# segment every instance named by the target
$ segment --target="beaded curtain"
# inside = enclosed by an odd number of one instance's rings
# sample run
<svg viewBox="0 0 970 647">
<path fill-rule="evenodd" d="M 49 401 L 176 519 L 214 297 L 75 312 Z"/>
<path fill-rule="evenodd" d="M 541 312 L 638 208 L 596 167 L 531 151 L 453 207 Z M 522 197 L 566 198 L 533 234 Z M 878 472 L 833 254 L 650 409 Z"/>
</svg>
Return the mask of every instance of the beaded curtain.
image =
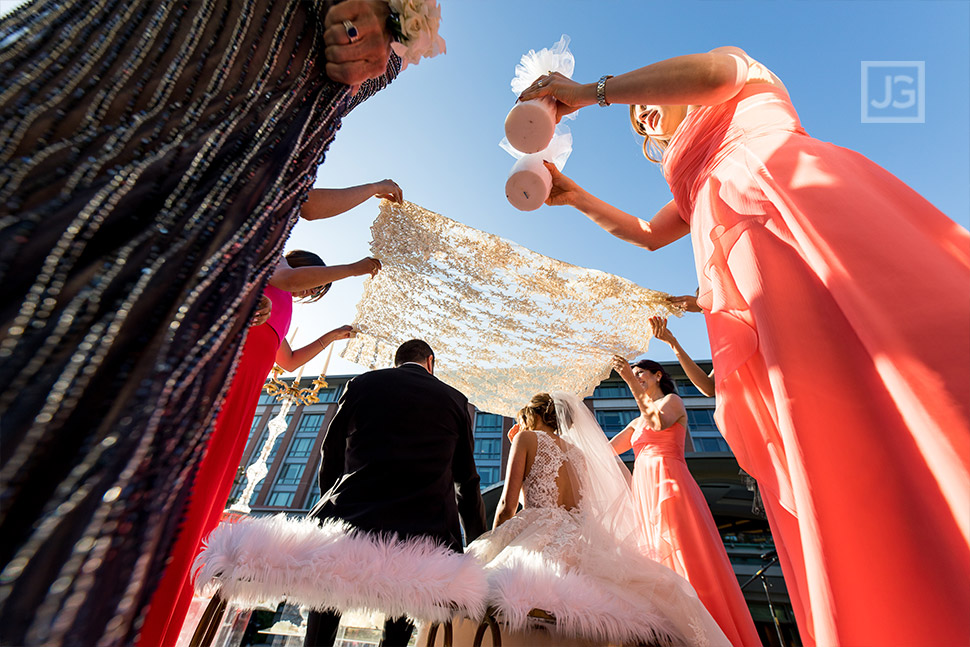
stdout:
<svg viewBox="0 0 970 647">
<path fill-rule="evenodd" d="M 612 353 L 631 358 L 646 351 L 650 335 L 649 316 L 682 314 L 667 304 L 665 293 L 644 288 L 626 279 L 600 271 L 579 267 L 534 252 L 517 244 L 460 223 L 411 203 L 397 204 L 384 200 L 372 228 L 371 254 L 383 262 L 383 271 L 367 281 L 354 325 L 359 331 L 342 353 L 342 357 L 372 369 L 392 366 L 395 349 L 409 338 L 425 339 L 435 351 L 435 375 L 462 392 L 481 410 L 512 417 L 536 392 L 561 390 L 585 397 L 609 374 Z"/>
</svg>

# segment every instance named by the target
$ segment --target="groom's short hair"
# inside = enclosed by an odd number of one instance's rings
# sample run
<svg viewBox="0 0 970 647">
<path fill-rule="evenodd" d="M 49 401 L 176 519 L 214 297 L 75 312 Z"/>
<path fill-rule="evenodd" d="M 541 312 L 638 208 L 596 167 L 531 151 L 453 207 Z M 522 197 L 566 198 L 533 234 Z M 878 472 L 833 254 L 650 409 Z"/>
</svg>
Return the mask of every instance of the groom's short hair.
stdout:
<svg viewBox="0 0 970 647">
<path fill-rule="evenodd" d="M 394 359 L 394 363 L 396 367 L 408 362 L 415 362 L 419 363 L 423 362 L 429 357 L 433 357 L 434 353 L 429 344 L 422 340 L 418 339 L 413 339 L 403 343 L 397 350 Z"/>
</svg>

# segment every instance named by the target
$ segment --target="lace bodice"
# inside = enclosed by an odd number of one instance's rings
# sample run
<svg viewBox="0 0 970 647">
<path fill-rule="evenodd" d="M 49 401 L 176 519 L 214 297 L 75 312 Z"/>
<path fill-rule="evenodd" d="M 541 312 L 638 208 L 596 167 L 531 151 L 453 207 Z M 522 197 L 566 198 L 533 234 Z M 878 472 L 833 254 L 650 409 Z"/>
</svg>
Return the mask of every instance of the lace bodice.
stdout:
<svg viewBox="0 0 970 647">
<path fill-rule="evenodd" d="M 548 508 L 557 506 L 559 499 L 559 490 L 556 480 L 560 469 L 567 456 L 554 440 L 546 432 L 537 432 L 537 451 L 529 473 L 525 476 L 523 489 L 525 501 L 524 507 Z"/>
</svg>

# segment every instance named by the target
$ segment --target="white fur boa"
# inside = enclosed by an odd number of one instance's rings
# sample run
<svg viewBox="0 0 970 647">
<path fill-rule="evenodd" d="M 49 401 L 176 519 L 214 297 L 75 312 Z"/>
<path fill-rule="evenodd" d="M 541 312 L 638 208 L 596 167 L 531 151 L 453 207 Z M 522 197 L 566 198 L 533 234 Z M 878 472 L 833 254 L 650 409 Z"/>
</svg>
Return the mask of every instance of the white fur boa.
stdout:
<svg viewBox="0 0 970 647">
<path fill-rule="evenodd" d="M 529 628 L 531 610 L 537 608 L 556 616 L 556 633 L 598 641 L 668 645 L 729 645 L 686 581 L 654 563 L 654 572 L 635 575 L 626 571 L 633 563 L 621 564 L 611 573 L 582 573 L 545 559 L 540 552 L 518 551 L 511 559 L 493 560 L 487 566 L 476 560 L 474 552 L 459 555 L 426 539 L 398 540 L 359 532 L 342 522 L 278 516 L 245 519 L 222 523 L 210 534 L 194 566 L 196 590 L 205 595 L 217 592 L 236 605 L 255 607 L 258 603 L 286 601 L 316 609 L 361 610 L 397 617 L 406 615 L 420 622 L 444 622 L 461 615 L 478 623 L 489 605 L 500 623 L 513 631 Z"/>
<path fill-rule="evenodd" d="M 484 570 L 472 556 L 457 554 L 426 539 L 396 540 L 356 531 L 342 522 L 292 518 L 280 514 L 272 517 L 248 518 L 232 523 L 223 522 L 209 536 L 193 567 L 196 590 L 210 595 L 219 589 L 221 596 L 237 604 L 254 606 L 261 601 L 279 602 L 283 600 L 320 610 L 333 609 L 344 611 L 359 609 L 378 611 L 393 617 L 407 615 L 421 621 L 446 621 L 457 613 L 474 618 L 483 617 L 488 587 Z"/>
</svg>

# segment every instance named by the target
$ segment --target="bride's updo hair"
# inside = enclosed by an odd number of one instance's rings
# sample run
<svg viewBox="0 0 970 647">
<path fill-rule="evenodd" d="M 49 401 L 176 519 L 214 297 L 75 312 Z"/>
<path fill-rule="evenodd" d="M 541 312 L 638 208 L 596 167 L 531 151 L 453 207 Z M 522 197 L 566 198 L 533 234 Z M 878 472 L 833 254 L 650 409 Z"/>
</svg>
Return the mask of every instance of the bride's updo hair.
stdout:
<svg viewBox="0 0 970 647">
<path fill-rule="evenodd" d="M 517 417 L 520 423 L 524 428 L 534 430 L 539 420 L 554 430 L 558 432 L 559 430 L 554 401 L 550 394 L 546 393 L 539 393 L 532 397 L 529 403 L 520 410 Z"/>
</svg>

